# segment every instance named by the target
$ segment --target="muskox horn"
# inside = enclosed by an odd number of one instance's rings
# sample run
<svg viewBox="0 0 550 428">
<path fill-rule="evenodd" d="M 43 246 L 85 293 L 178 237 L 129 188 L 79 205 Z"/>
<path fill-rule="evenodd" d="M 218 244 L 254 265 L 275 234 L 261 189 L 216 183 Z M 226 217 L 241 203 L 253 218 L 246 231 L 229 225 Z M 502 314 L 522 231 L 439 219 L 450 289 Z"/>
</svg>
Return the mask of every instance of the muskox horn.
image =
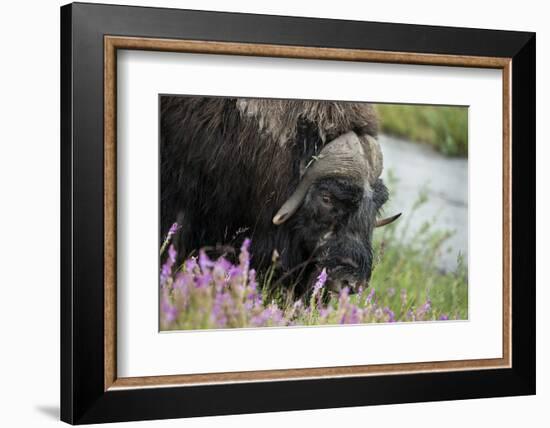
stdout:
<svg viewBox="0 0 550 428">
<path fill-rule="evenodd" d="M 300 206 L 304 199 L 310 186 L 318 179 L 322 177 L 344 177 L 363 187 L 373 183 L 380 175 L 382 171 L 382 154 L 376 139 L 368 135 L 359 137 L 353 132 L 348 132 L 327 143 L 315 160 L 306 170 L 299 184 L 294 192 L 281 207 L 273 218 L 273 223 L 278 226 L 288 220 Z"/>
<path fill-rule="evenodd" d="M 396 220 L 400 217 L 402 213 L 399 213 L 397 214 L 387 218 L 381 219 L 376 222 L 375 227 L 381 227 L 390 224 Z"/>
</svg>

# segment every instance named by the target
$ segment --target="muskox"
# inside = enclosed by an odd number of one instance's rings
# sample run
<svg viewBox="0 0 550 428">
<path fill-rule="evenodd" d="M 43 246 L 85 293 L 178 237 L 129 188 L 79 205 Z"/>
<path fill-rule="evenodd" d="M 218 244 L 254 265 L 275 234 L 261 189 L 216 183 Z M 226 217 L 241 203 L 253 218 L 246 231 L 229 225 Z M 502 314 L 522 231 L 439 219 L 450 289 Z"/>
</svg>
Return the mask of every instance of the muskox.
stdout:
<svg viewBox="0 0 550 428">
<path fill-rule="evenodd" d="M 252 265 L 261 272 L 270 267 L 276 271 L 271 283 L 278 287 L 292 287 L 297 294 L 308 293 L 321 269 L 328 271 L 327 289 L 336 292 L 346 285 L 352 292 L 369 281 L 373 265 L 372 237 L 375 226 L 386 224 L 395 218 L 379 220 L 378 216 L 388 197 L 388 191 L 380 177 L 383 165 L 382 153 L 377 141 L 378 121 L 373 107 L 365 103 L 320 101 L 179 96 L 160 96 L 161 210 L 161 236 L 165 236 L 173 222 L 178 222 L 182 226 L 173 240 L 180 258 L 189 257 L 204 247 L 213 254 L 230 257 L 246 236 L 252 239 Z"/>
</svg>

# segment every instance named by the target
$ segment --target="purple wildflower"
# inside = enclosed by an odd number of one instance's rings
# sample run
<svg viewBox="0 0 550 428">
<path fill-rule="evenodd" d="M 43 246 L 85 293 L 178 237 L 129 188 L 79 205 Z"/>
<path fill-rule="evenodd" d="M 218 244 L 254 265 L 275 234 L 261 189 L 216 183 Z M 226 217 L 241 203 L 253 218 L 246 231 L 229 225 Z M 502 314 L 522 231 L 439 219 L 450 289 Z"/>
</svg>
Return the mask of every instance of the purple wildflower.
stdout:
<svg viewBox="0 0 550 428">
<path fill-rule="evenodd" d="M 240 251 L 239 260 L 241 269 L 242 269 L 244 274 L 247 275 L 250 263 L 250 257 L 249 250 L 251 242 L 251 240 L 247 238 L 243 241 Z"/>
<path fill-rule="evenodd" d="M 165 262 L 161 267 L 160 282 L 161 287 L 164 287 L 168 281 L 171 277 L 172 272 L 172 268 L 175 262 L 176 258 L 176 251 L 173 245 L 170 245 L 168 252 L 168 256 Z"/>
<path fill-rule="evenodd" d="M 283 318 L 283 314 L 281 310 L 274 304 L 271 304 L 268 308 L 270 312 L 270 316 L 271 322 L 275 325 L 281 325 L 284 319 Z"/>
<path fill-rule="evenodd" d="M 170 228 L 164 241 L 162 245 L 161 244 L 160 254 L 162 255 L 167 246 L 171 240 L 171 239 L 175 233 L 179 230 L 180 226 L 176 223 L 174 223 Z"/>
<path fill-rule="evenodd" d="M 191 288 L 195 287 L 194 286 L 194 279 L 193 275 L 188 272 L 180 272 L 175 278 L 172 287 L 181 305 L 185 305 L 187 302 Z"/>
<path fill-rule="evenodd" d="M 213 264 L 212 275 L 215 283 L 218 289 L 226 285 L 227 281 L 229 275 L 228 272 L 231 267 L 231 263 L 223 257 L 221 257 Z"/>
<path fill-rule="evenodd" d="M 195 284 L 197 288 L 206 288 L 213 280 L 212 275 L 208 272 L 207 272 L 195 276 Z"/>
<path fill-rule="evenodd" d="M 432 305 L 431 299 L 429 298 L 428 297 L 424 305 L 424 309 L 427 311 L 429 311 L 431 309 Z"/>
<path fill-rule="evenodd" d="M 339 293 L 338 305 L 339 307 L 342 311 L 342 315 L 339 322 L 340 324 L 344 324 L 348 322 L 347 319 L 347 313 L 349 309 L 349 288 L 347 287 L 342 288 Z"/>
<path fill-rule="evenodd" d="M 171 302 L 167 293 L 163 293 L 163 296 L 161 300 L 161 309 L 162 321 L 166 324 L 170 324 L 174 322 L 177 318 L 178 314 L 178 310 Z"/>
<path fill-rule="evenodd" d="M 394 312 L 388 307 L 385 307 L 383 310 L 383 311 L 388 317 L 388 322 L 395 322 L 395 316 Z"/>
<path fill-rule="evenodd" d="M 322 289 L 324 286 L 326 282 L 327 278 L 327 273 L 325 268 L 324 267 L 318 276 L 315 284 L 313 290 L 311 298 L 311 303 L 312 305 L 315 301 L 316 297 L 318 297 L 317 302 L 317 304 L 320 308 L 322 301 Z"/>
<path fill-rule="evenodd" d="M 213 262 L 208 256 L 204 250 L 200 250 L 198 263 L 202 272 L 205 273 L 209 271 L 213 266 L 214 264 Z"/>
<path fill-rule="evenodd" d="M 270 304 L 268 307 L 263 310 L 260 314 L 256 316 L 251 318 L 251 324 L 258 327 L 265 326 L 275 326 L 284 324 L 284 319 L 282 311 L 274 304 Z"/>
<path fill-rule="evenodd" d="M 268 309 L 264 309 L 261 313 L 257 315 L 252 317 L 250 321 L 251 325 L 255 326 L 256 327 L 261 327 L 266 326 L 267 323 L 269 319 L 270 313 Z"/>
<path fill-rule="evenodd" d="M 253 268 L 249 272 L 249 280 L 247 290 L 246 300 L 245 305 L 247 305 L 251 308 L 261 304 L 261 297 L 258 291 L 257 292 L 256 272 Z"/>
<path fill-rule="evenodd" d="M 325 308 L 321 308 L 319 311 L 320 318 L 322 319 L 326 319 L 332 312 L 332 307 L 328 306 L 330 307 Z"/>
<path fill-rule="evenodd" d="M 372 287 L 366 299 L 365 303 L 368 304 L 372 302 L 375 296 L 375 289 L 373 288 Z"/>
<path fill-rule="evenodd" d="M 432 305 L 430 298 L 427 298 L 426 302 L 417 310 L 417 317 L 422 320 L 428 313 L 431 309 L 431 303 Z"/>
<path fill-rule="evenodd" d="M 345 303 L 348 301 L 349 293 L 349 287 L 346 286 L 341 289 L 339 293 L 339 299 L 341 303 Z"/>
<path fill-rule="evenodd" d="M 192 257 L 185 261 L 185 268 L 186 272 L 194 273 L 195 270 L 199 268 L 197 261 L 195 257 Z"/>
<path fill-rule="evenodd" d="M 359 302 L 361 301 L 364 290 L 363 286 L 362 285 L 358 287 L 357 292 L 357 302 Z"/>
<path fill-rule="evenodd" d="M 172 245 L 171 244 L 168 250 L 168 259 L 173 263 L 171 264 L 175 263 L 176 259 L 177 253 L 174 246 Z"/>
<path fill-rule="evenodd" d="M 241 281 L 243 276 L 243 272 L 240 266 L 231 266 L 228 273 L 230 282 L 232 283 Z"/>
<path fill-rule="evenodd" d="M 214 303 L 212 309 L 212 316 L 216 325 L 219 327 L 226 327 L 228 320 L 224 310 L 224 304 L 231 298 L 225 292 L 221 291 L 217 292 L 214 298 Z"/>
<path fill-rule="evenodd" d="M 313 292 L 313 296 L 317 294 L 321 288 L 323 288 L 326 282 L 327 278 L 327 273 L 325 268 L 323 268 L 319 275 L 318 274 L 317 280 L 314 286 Z"/>
<path fill-rule="evenodd" d="M 350 324 L 359 324 L 361 320 L 360 319 L 360 310 L 356 307 L 358 306 L 353 305 L 349 314 L 347 321 Z"/>
<path fill-rule="evenodd" d="M 171 239 L 172 237 L 181 227 L 177 222 L 173 223 L 168 232 L 166 239 Z"/>
<path fill-rule="evenodd" d="M 449 316 L 446 314 L 441 314 L 439 318 L 439 320 L 449 320 Z"/>
</svg>

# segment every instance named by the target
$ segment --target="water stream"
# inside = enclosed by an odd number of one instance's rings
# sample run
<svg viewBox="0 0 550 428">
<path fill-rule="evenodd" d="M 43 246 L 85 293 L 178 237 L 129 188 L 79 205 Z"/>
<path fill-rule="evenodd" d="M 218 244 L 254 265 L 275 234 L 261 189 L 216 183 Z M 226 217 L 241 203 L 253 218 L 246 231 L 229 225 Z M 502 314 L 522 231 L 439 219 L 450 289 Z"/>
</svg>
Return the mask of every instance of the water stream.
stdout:
<svg viewBox="0 0 550 428">
<path fill-rule="evenodd" d="M 460 252 L 464 257 L 464 261 L 467 265 L 468 245 L 468 159 L 445 157 L 426 145 L 412 143 L 382 134 L 379 138 L 384 157 L 384 170 L 383 177 L 390 190 L 390 199 L 384 211 L 387 215 L 402 211 L 403 215 L 399 221 L 398 230 L 402 230 L 406 223 L 405 216 L 410 215 L 408 230 L 404 239 L 408 239 L 427 221 L 431 221 L 434 229 L 452 231 L 453 235 L 445 242 L 444 251 L 439 255 L 438 262 L 443 270 L 454 270 L 457 265 L 457 257 Z M 426 192 L 427 200 L 411 215 L 412 207 L 422 191 Z M 396 180 L 392 180 L 392 175 Z"/>
</svg>

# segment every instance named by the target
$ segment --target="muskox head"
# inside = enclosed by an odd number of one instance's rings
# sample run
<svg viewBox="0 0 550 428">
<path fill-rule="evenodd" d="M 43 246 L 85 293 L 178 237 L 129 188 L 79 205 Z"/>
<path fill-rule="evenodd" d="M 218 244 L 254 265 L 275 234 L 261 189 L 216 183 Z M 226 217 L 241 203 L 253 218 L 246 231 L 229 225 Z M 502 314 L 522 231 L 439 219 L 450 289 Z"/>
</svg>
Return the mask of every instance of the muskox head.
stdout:
<svg viewBox="0 0 550 428">
<path fill-rule="evenodd" d="M 388 200 L 388 190 L 380 178 L 383 167 L 383 157 L 377 140 L 369 134 L 359 135 L 353 131 L 349 131 L 326 143 L 318 155 L 312 157 L 304 167 L 296 189 L 277 211 L 272 220 L 277 227 L 289 227 L 294 235 L 295 241 L 300 243 L 305 253 L 309 254 L 311 263 L 315 268 L 310 271 L 309 287 L 321 268 L 326 268 L 329 274 L 328 289 L 336 293 L 344 287 L 349 287 L 350 292 L 355 292 L 360 285 L 365 285 L 370 278 L 373 265 L 372 238 L 374 228 L 390 223 L 399 217 L 399 214 L 385 219 L 379 219 L 378 215 L 383 205 Z"/>
<path fill-rule="evenodd" d="M 321 269 L 326 268 L 329 274 L 329 287 L 336 292 L 343 286 L 350 286 L 350 293 L 369 280 L 373 266 L 372 245 L 373 229 L 396 218 L 381 221 L 378 217 L 381 208 L 388 198 L 388 192 L 380 177 L 383 165 L 382 154 L 376 138 L 378 121 L 373 106 L 363 103 L 333 101 L 167 96 L 162 98 L 161 133 L 161 202 L 162 236 L 165 236 L 174 220 L 183 225 L 173 240 L 181 260 L 194 254 L 201 248 L 207 248 L 211 257 L 232 256 L 245 237 L 252 238 L 251 263 L 259 272 L 275 272 L 269 281 L 274 290 L 293 288 L 297 294 L 307 293 Z"/>
</svg>

